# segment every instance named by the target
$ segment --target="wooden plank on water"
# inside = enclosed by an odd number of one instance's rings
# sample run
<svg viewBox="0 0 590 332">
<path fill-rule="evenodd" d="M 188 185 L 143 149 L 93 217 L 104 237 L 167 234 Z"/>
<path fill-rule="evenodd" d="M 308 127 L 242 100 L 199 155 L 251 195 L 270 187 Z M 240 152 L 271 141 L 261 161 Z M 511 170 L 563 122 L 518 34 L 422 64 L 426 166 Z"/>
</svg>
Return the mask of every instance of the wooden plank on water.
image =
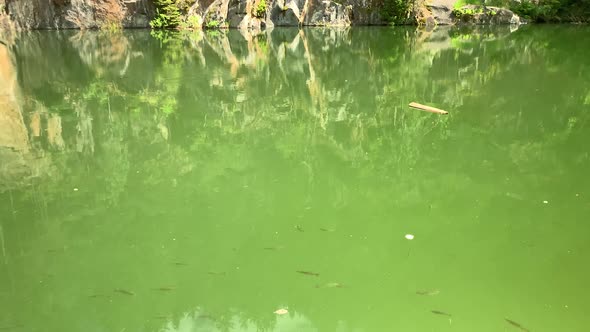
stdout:
<svg viewBox="0 0 590 332">
<path fill-rule="evenodd" d="M 438 114 L 447 115 L 448 113 L 449 112 L 440 109 L 425 105 L 420 104 L 415 102 L 411 102 L 409 105 L 410 107 L 425 111 Z"/>
</svg>

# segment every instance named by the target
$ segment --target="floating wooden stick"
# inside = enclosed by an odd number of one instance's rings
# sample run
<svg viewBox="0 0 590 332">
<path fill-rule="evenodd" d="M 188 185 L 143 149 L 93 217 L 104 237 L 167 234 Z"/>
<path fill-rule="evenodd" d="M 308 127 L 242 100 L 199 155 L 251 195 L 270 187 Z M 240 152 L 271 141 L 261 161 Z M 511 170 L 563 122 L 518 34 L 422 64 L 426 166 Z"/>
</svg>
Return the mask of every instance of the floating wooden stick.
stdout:
<svg viewBox="0 0 590 332">
<path fill-rule="evenodd" d="M 434 113 L 438 114 L 447 115 L 448 113 L 449 112 L 440 109 L 428 106 L 413 102 L 412 101 L 409 105 L 410 107 L 425 111 Z"/>
</svg>

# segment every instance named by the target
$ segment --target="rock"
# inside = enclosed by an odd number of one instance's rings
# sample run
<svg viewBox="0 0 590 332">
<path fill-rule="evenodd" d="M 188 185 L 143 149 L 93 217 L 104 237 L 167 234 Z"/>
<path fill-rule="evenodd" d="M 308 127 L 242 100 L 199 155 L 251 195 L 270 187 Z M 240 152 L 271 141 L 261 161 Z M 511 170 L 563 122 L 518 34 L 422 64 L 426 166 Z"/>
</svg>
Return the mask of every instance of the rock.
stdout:
<svg viewBox="0 0 590 332">
<path fill-rule="evenodd" d="M 307 4 L 307 8 L 303 8 L 306 4 L 305 1 L 297 0 L 288 0 L 284 2 L 280 1 L 275 2 L 270 13 L 270 20 L 274 26 L 296 26 L 300 25 L 315 26 L 348 26 L 352 24 L 353 11 L 351 5 L 345 5 L 328 0 L 309 0 Z"/>
<path fill-rule="evenodd" d="M 429 19 L 433 18 L 437 25 L 449 25 L 453 24 L 453 20 L 451 18 L 452 8 L 446 5 L 429 5 L 427 6 L 432 14 L 432 16 L 426 19 L 426 25 L 432 25 L 432 21 L 429 21 Z"/>
<path fill-rule="evenodd" d="M 125 17 L 123 21 L 123 26 L 130 28 L 145 28 L 149 27 L 149 23 L 155 12 L 155 8 L 152 1 L 144 0 L 124 0 L 123 2 L 126 9 L 126 13 Z"/>
<path fill-rule="evenodd" d="M 142 28 L 149 27 L 149 20 L 153 15 L 154 9 L 152 0 L 106 0 L 102 1 L 86 0 L 30 0 L 26 1 L 11 1 L 6 3 L 6 9 L 14 23 L 22 29 L 56 29 L 79 28 L 98 28 L 106 24 L 116 23 L 131 28 Z"/>
<path fill-rule="evenodd" d="M 243 0 L 230 0 L 228 6 L 229 6 L 227 14 L 227 18 L 228 22 L 230 28 L 237 28 L 242 26 L 249 27 L 250 16 L 247 12 L 247 1 Z"/>
<path fill-rule="evenodd" d="M 225 20 L 227 21 L 230 28 L 238 28 L 244 30 L 260 30 L 264 28 L 268 25 L 266 18 L 253 16 L 252 9 L 251 9 L 254 3 L 247 0 L 230 0 L 228 6 L 227 16 Z"/>
<path fill-rule="evenodd" d="M 271 9 L 270 16 L 270 21 L 276 26 L 298 26 L 300 23 L 301 9 L 304 5 L 304 1 L 287 0 L 285 1 L 279 1 L 275 2 Z"/>
<path fill-rule="evenodd" d="M 383 1 L 375 0 L 350 0 L 345 4 L 352 6 L 352 13 L 351 13 L 353 25 L 385 25 L 388 23 L 383 20 L 382 14 L 383 6 Z"/>
<path fill-rule="evenodd" d="M 496 7 L 487 7 L 472 5 L 467 5 L 453 11 L 452 17 L 456 23 L 461 24 L 488 25 L 498 25 L 505 24 L 518 25 L 522 23 L 520 17 L 508 9 Z"/>
<path fill-rule="evenodd" d="M 324 0 L 320 1 L 310 1 L 307 14 L 305 17 L 304 24 L 311 26 L 350 26 L 352 19 L 352 5 L 344 6 L 341 4 L 328 0 Z"/>
<path fill-rule="evenodd" d="M 298 26 L 302 25 L 321 26 L 380 25 L 387 24 L 382 15 L 385 4 L 382 0 L 266 0 L 266 13 L 257 13 L 253 11 L 261 0 L 196 0 L 187 14 L 201 17 L 205 26 L 216 27 L 232 27 L 251 30 L 257 30 L 275 26 Z M 119 24 L 127 28 L 146 28 L 155 14 L 154 0 L 42 0 L 12 1 L 0 0 L 0 5 L 4 5 L 14 25 L 26 29 L 98 28 L 107 24 Z M 521 24 L 520 18 L 509 10 L 495 7 L 466 6 L 458 10 L 451 10 L 454 0 L 435 0 L 428 6 L 429 10 L 421 4 L 414 15 L 410 15 L 409 24 L 415 16 L 421 23 L 425 23 L 428 27 L 455 23 L 470 24 Z M 0 17 L 0 25 L 7 26 L 7 19 Z"/>
</svg>

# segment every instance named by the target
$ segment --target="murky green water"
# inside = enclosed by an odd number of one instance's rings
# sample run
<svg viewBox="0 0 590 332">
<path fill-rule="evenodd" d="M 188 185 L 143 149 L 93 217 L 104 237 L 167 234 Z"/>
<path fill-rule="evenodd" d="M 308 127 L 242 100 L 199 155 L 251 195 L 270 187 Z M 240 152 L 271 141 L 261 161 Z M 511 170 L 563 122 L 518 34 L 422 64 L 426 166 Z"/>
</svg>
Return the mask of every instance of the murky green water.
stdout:
<svg viewBox="0 0 590 332">
<path fill-rule="evenodd" d="M 433 34 L 401 28 L 310 29 L 306 30 L 278 29 L 256 37 L 236 32 L 153 36 L 142 30 L 117 35 L 68 32 L 29 33 L 3 52 L 0 90 L 0 327 L 10 331 L 168 331 L 519 331 L 506 318 L 531 331 L 586 331 L 590 323 L 589 308 L 590 252 L 590 156 L 588 146 L 590 135 L 590 28 L 569 26 L 528 26 L 520 29 L 440 30 Z M 440 116 L 407 108 L 412 100 L 449 110 L 450 116 Z M 276 315 L 278 309 L 288 309 L 288 314 Z"/>
</svg>

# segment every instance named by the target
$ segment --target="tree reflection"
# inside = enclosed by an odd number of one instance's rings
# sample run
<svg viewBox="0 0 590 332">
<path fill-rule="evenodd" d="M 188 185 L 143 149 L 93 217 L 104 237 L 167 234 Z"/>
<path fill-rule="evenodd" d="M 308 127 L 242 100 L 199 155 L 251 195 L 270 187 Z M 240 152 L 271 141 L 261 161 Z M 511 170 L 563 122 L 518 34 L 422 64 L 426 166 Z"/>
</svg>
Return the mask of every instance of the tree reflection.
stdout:
<svg viewBox="0 0 590 332">
<path fill-rule="evenodd" d="M 407 102 L 415 100 L 442 106 L 457 115 L 489 97 L 485 91 L 523 65 L 546 58 L 548 74 L 563 55 L 535 44 L 540 38 L 525 38 L 526 34 L 502 29 L 414 31 L 410 29 L 279 29 L 253 35 L 240 31 L 189 34 L 169 32 L 153 37 L 137 32 L 110 34 L 99 32 L 57 33 L 54 38 L 43 38 L 37 33 L 21 37 L 12 55 L 3 45 L 3 67 L 13 71 L 4 81 L 4 111 L 3 133 L 13 141 L 3 141 L 3 146 L 25 151 L 64 151 L 57 157 L 65 163 L 83 153 L 91 159 L 101 154 L 102 161 L 114 158 L 113 163 L 131 163 L 128 147 L 134 140 L 146 142 L 167 153 L 171 150 L 213 151 L 233 136 L 252 140 L 266 137 L 287 160 L 300 160 L 316 174 L 324 156 L 333 155 L 332 163 L 356 165 L 367 175 L 392 169 L 411 168 L 419 164 L 433 167 L 439 156 L 419 142 L 449 139 L 449 119 L 425 117 L 406 110 Z M 484 117 L 490 131 L 523 122 L 515 120 L 516 114 L 502 113 L 502 117 L 490 118 L 496 112 L 470 112 L 464 117 Z M 567 116 L 560 112 L 561 129 L 554 128 L 555 135 L 570 135 L 579 116 Z M 564 102 L 569 105 L 583 104 L 587 97 L 585 80 L 580 76 L 572 87 L 581 100 Z M 489 104 L 494 110 L 516 101 L 514 95 L 507 92 Z M 52 50 L 45 61 L 37 61 L 38 53 Z M 16 182 L 20 176 L 11 175 L 4 183 Z M 173 164 L 174 158 L 168 160 L 172 169 L 185 166 Z M 198 163 L 199 155 L 194 153 L 189 159 Z M 17 73 L 22 87 L 15 85 Z M 111 170 L 128 168 L 112 165 Z M 204 128 L 196 132 L 192 128 Z"/>
<path fill-rule="evenodd" d="M 310 332 L 318 330 L 309 319 L 300 313 L 294 312 L 284 315 L 278 316 L 266 324 L 262 325 L 241 313 L 236 311 L 229 310 L 228 314 L 221 320 L 207 313 L 203 310 L 199 308 L 192 312 L 186 313 L 177 320 L 169 320 L 164 327 L 158 330 L 160 332 L 200 332 L 198 331 L 217 332 L 260 331 L 277 331 L 286 332 L 293 331 Z"/>
</svg>

